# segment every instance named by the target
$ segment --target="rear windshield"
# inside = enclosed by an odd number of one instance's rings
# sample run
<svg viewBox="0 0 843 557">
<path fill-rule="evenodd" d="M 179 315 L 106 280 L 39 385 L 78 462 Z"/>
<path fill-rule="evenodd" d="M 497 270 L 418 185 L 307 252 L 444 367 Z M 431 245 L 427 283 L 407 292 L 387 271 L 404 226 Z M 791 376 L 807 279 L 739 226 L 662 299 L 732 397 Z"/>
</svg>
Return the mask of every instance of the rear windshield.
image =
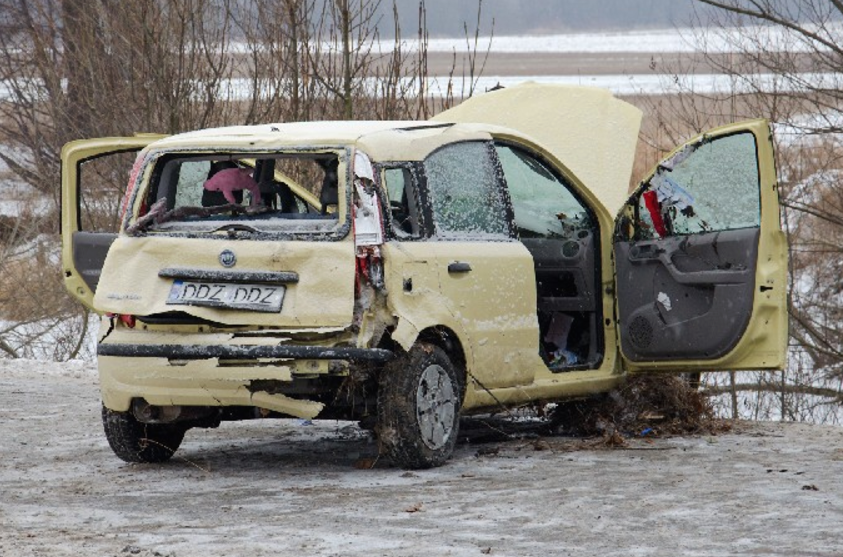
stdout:
<svg viewBox="0 0 843 557">
<path fill-rule="evenodd" d="M 129 232 L 141 230 L 203 233 L 230 230 L 250 230 L 269 233 L 323 234 L 337 232 L 340 192 L 345 190 L 346 153 L 342 151 L 322 151 L 261 154 L 164 154 L 155 160 L 140 216 L 129 228 Z"/>
</svg>

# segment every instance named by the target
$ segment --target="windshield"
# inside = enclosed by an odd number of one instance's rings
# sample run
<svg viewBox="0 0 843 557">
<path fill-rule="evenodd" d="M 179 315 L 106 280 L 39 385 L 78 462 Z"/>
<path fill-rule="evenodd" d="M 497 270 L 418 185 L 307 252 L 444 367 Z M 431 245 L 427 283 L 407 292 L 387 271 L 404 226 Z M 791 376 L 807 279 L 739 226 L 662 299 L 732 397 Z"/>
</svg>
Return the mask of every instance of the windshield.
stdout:
<svg viewBox="0 0 843 557">
<path fill-rule="evenodd" d="M 261 154 L 196 154 L 182 153 L 161 155 L 155 160 L 139 217 L 126 230 L 131 234 L 160 231 L 195 232 L 237 231 L 323 234 L 335 231 L 338 226 L 340 191 L 340 182 L 345 182 L 345 152 L 322 151 Z"/>
</svg>

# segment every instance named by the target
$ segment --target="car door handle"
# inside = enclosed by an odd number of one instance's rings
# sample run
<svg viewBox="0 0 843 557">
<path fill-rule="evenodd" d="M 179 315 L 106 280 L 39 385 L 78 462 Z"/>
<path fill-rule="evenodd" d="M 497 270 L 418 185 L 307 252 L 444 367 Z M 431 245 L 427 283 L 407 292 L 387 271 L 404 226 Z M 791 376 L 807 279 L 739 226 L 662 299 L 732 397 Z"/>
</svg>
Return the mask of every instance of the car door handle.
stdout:
<svg viewBox="0 0 843 557">
<path fill-rule="evenodd" d="M 471 271 L 472 269 L 468 262 L 455 261 L 448 264 L 448 273 L 466 273 Z"/>
<path fill-rule="evenodd" d="M 672 279 L 680 284 L 687 285 L 743 284 L 752 279 L 754 275 L 749 269 L 736 267 L 731 269 L 712 269 L 696 271 L 683 271 L 677 268 L 672 258 L 672 254 L 677 251 L 675 247 L 663 247 L 649 242 L 638 242 L 630 248 L 628 256 L 629 260 L 635 262 L 641 262 L 660 263 L 670 274 Z"/>
<path fill-rule="evenodd" d="M 754 273 L 751 273 L 749 269 L 743 268 L 735 268 L 730 270 L 722 269 L 716 269 L 697 271 L 681 271 L 667 254 L 661 254 L 659 259 L 662 264 L 669 272 L 673 280 L 680 284 L 692 286 L 697 285 L 738 284 L 742 284 L 754 278 Z"/>
<path fill-rule="evenodd" d="M 660 255 L 666 251 L 662 248 L 652 243 L 638 242 L 631 245 L 629 252 L 629 260 L 648 260 L 660 258 Z"/>
</svg>

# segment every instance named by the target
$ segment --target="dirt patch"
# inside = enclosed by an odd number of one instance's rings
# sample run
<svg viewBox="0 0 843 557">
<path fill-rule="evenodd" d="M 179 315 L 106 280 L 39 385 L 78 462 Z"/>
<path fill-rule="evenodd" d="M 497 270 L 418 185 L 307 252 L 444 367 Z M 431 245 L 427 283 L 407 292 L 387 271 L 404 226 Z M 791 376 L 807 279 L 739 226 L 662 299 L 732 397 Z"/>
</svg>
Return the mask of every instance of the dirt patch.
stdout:
<svg viewBox="0 0 843 557">
<path fill-rule="evenodd" d="M 461 420 L 460 437 L 465 444 L 482 444 L 509 441 L 526 441 L 540 451 L 549 444 L 559 447 L 561 437 L 564 448 L 572 450 L 620 447 L 637 438 L 651 438 L 678 435 L 717 435 L 731 430 L 734 422 L 716 418 L 708 397 L 699 391 L 697 383 L 691 378 L 663 374 L 652 376 L 634 376 L 610 393 L 543 406 L 526 407 L 497 414 L 467 417 Z M 480 452 L 494 449 L 480 448 Z"/>
</svg>

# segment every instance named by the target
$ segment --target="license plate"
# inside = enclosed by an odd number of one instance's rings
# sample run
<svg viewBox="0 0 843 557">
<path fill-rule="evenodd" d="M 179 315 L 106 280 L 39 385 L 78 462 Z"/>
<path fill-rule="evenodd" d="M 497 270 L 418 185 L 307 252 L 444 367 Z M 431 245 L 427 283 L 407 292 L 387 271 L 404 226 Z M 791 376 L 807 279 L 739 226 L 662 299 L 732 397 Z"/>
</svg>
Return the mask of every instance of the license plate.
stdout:
<svg viewBox="0 0 843 557">
<path fill-rule="evenodd" d="M 190 305 L 250 310 L 264 312 L 280 312 L 285 292 L 285 287 L 264 285 L 198 282 L 175 280 L 172 286 L 166 304 L 175 305 Z"/>
</svg>

